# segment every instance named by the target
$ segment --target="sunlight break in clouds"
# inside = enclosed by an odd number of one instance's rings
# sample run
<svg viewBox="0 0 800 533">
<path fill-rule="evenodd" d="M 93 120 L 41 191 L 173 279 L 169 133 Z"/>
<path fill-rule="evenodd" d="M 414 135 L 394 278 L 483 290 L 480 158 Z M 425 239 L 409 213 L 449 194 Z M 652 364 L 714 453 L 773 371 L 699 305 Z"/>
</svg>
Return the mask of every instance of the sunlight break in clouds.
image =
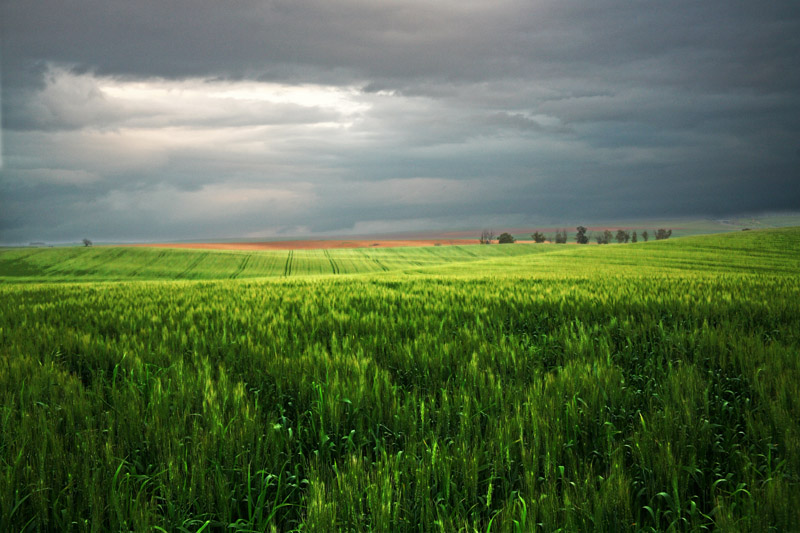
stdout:
<svg viewBox="0 0 800 533">
<path fill-rule="evenodd" d="M 316 85 L 291 85 L 267 82 L 205 80 L 201 79 L 173 80 L 154 79 L 150 80 L 129 81 L 107 78 L 98 80 L 98 89 L 107 97 L 124 107 L 134 105 L 142 110 L 149 107 L 165 111 L 173 110 L 176 114 L 188 111 L 203 114 L 203 109 L 220 107 L 232 111 L 246 111 L 241 104 L 254 103 L 285 104 L 328 111 L 347 119 L 341 124 L 350 125 L 354 115 L 365 112 L 370 108 L 369 104 L 358 100 L 359 92 L 357 88 Z"/>
</svg>

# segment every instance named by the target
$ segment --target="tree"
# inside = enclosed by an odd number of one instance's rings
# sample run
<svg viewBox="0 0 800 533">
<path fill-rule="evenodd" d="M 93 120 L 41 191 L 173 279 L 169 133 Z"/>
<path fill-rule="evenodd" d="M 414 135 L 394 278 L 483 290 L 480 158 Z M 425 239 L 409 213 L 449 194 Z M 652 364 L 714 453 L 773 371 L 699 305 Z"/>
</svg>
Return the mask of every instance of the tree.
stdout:
<svg viewBox="0 0 800 533">
<path fill-rule="evenodd" d="M 586 234 L 587 228 L 583 226 L 579 226 L 575 229 L 577 230 L 576 237 L 576 242 L 579 244 L 587 244 L 590 238 Z"/>
<path fill-rule="evenodd" d="M 658 228 L 660 229 L 656 230 L 655 237 L 656 240 L 663 240 L 667 239 L 671 236 L 672 232 L 672 230 L 671 229 L 667 230 L 662 228 Z"/>
<path fill-rule="evenodd" d="M 544 234 L 537 231 L 538 232 L 534 232 L 531 236 L 535 243 L 541 243 L 545 242 L 546 238 Z"/>
<path fill-rule="evenodd" d="M 510 234 L 506 232 L 503 232 L 498 238 L 498 243 L 500 244 L 513 243 L 515 242 L 515 238 Z"/>
<path fill-rule="evenodd" d="M 647 242 L 649 238 L 649 235 L 647 231 L 646 230 L 642 232 L 642 237 L 645 243 L 646 242 Z"/>
<path fill-rule="evenodd" d="M 630 234 L 626 231 L 621 229 L 619 229 L 616 234 L 616 238 L 617 242 L 621 244 L 624 243 L 628 242 L 630 238 Z"/>
<path fill-rule="evenodd" d="M 91 247 L 92 245 L 92 241 L 87 238 L 84 238 L 83 241 L 82 241 L 85 247 Z"/>
<path fill-rule="evenodd" d="M 612 232 L 609 230 L 604 230 L 604 232 L 596 234 L 595 238 L 598 244 L 609 244 L 613 236 Z"/>
<path fill-rule="evenodd" d="M 555 243 L 560 244 L 565 244 L 567 241 L 567 234 L 566 230 L 557 230 L 556 232 L 555 239 Z"/>
<path fill-rule="evenodd" d="M 494 239 L 494 235 L 493 231 L 488 230 L 484 230 L 481 235 L 480 240 L 480 244 L 491 244 L 492 240 Z"/>
<path fill-rule="evenodd" d="M 631 240 L 632 243 L 636 243 L 638 242 L 637 233 L 636 231 L 633 231 L 632 235 Z"/>
</svg>

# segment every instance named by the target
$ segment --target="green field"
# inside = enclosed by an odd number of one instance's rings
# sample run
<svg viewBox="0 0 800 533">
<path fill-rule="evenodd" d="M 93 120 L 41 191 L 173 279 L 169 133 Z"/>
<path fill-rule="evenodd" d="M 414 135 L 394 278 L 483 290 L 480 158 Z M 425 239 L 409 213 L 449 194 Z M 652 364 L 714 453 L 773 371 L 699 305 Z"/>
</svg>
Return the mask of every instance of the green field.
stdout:
<svg viewBox="0 0 800 533">
<path fill-rule="evenodd" d="M 585 531 L 797 531 L 800 514 L 800 227 L 605 246 L 513 245 L 245 253 L 110 247 L 0 250 L 0 531 Z"/>
<path fill-rule="evenodd" d="M 91 281 L 156 280 L 209 280 L 301 276 L 332 274 L 367 274 L 450 264 L 461 264 L 547 252 L 553 248 L 545 246 L 447 246 L 437 247 L 419 247 L 257 251 L 253 252 L 183 249 L 169 249 L 121 247 L 10 248 L 0 252 L 0 280 L 19 281 Z"/>
</svg>

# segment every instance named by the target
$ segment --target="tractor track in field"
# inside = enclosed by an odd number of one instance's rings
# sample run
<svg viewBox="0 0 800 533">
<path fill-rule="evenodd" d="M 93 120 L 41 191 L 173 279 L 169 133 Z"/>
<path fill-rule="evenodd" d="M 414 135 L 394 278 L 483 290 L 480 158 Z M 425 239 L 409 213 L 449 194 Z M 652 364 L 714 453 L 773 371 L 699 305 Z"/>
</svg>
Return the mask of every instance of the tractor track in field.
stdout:
<svg viewBox="0 0 800 533">
<path fill-rule="evenodd" d="M 287 277 L 291 275 L 292 269 L 293 258 L 294 250 L 290 250 L 288 254 L 286 262 L 284 268 L 284 274 L 283 272 L 284 277 Z"/>
<path fill-rule="evenodd" d="M 176 276 L 177 279 L 182 279 L 190 272 L 200 264 L 209 254 L 207 251 L 206 253 L 198 254 L 198 257 L 189 264 L 186 269 Z"/>
<path fill-rule="evenodd" d="M 324 254 L 328 259 L 330 263 L 332 269 L 332 273 L 335 274 L 339 274 L 340 272 L 339 267 L 331 256 L 328 250 L 329 249 L 324 249 Z"/>
<path fill-rule="evenodd" d="M 134 277 L 138 276 L 145 267 L 157 262 L 161 259 L 168 253 L 164 250 L 159 253 L 149 264 L 145 264 L 136 269 L 132 273 L 131 271 L 131 276 Z"/>
<path fill-rule="evenodd" d="M 389 268 L 382 264 L 378 259 L 373 257 L 374 258 L 371 258 L 379 267 L 381 269 L 384 271 L 389 271 Z"/>
<path fill-rule="evenodd" d="M 245 269 L 252 257 L 251 255 L 246 255 L 243 260 L 237 268 L 235 272 L 230 275 L 230 279 L 236 279 Z"/>
</svg>

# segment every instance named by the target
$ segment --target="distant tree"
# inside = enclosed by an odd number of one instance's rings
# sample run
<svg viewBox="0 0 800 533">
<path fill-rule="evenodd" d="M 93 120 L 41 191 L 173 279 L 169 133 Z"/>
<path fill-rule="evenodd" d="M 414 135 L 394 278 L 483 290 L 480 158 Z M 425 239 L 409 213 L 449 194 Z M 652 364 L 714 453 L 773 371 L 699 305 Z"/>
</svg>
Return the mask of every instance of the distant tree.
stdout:
<svg viewBox="0 0 800 533">
<path fill-rule="evenodd" d="M 671 236 L 672 232 L 672 230 L 671 229 L 667 230 L 662 228 L 658 228 L 660 229 L 656 230 L 655 237 L 656 240 L 663 240 L 667 239 Z"/>
<path fill-rule="evenodd" d="M 637 243 L 638 242 L 637 233 L 636 231 L 633 231 L 631 238 L 631 242 L 633 243 Z"/>
<path fill-rule="evenodd" d="M 603 244 L 610 244 L 612 237 L 613 239 L 613 235 L 610 230 L 606 229 L 603 234 Z"/>
<path fill-rule="evenodd" d="M 603 235 L 602 233 L 597 233 L 593 235 L 598 245 L 599 244 L 604 244 L 604 240 Z"/>
<path fill-rule="evenodd" d="M 556 231 L 555 239 L 555 243 L 560 244 L 565 244 L 567 241 L 567 233 L 565 229 L 561 230 Z"/>
<path fill-rule="evenodd" d="M 538 232 L 534 232 L 531 236 L 535 243 L 541 243 L 545 242 L 546 238 L 544 234 L 537 231 Z"/>
<path fill-rule="evenodd" d="M 630 239 L 630 235 L 627 231 L 620 229 L 619 229 L 616 234 L 616 238 L 617 242 L 621 244 L 624 243 L 628 242 Z"/>
<path fill-rule="evenodd" d="M 489 230 L 484 230 L 481 235 L 480 239 L 480 243 L 483 244 L 491 244 L 492 240 L 494 240 L 494 235 L 493 231 Z"/>
<path fill-rule="evenodd" d="M 506 232 L 503 232 L 498 238 L 498 243 L 500 244 L 513 243 L 515 242 L 515 238 L 510 234 Z"/>
<path fill-rule="evenodd" d="M 575 229 L 577 230 L 576 237 L 576 242 L 579 244 L 587 244 L 590 238 L 586 234 L 587 228 L 583 226 L 579 226 Z"/>
<path fill-rule="evenodd" d="M 82 241 L 85 247 L 91 247 L 92 245 L 92 241 L 87 238 L 84 238 L 83 241 Z"/>
<path fill-rule="evenodd" d="M 642 237 L 645 243 L 646 242 L 647 242 L 649 238 L 649 235 L 647 231 L 646 230 L 642 232 Z"/>
</svg>

